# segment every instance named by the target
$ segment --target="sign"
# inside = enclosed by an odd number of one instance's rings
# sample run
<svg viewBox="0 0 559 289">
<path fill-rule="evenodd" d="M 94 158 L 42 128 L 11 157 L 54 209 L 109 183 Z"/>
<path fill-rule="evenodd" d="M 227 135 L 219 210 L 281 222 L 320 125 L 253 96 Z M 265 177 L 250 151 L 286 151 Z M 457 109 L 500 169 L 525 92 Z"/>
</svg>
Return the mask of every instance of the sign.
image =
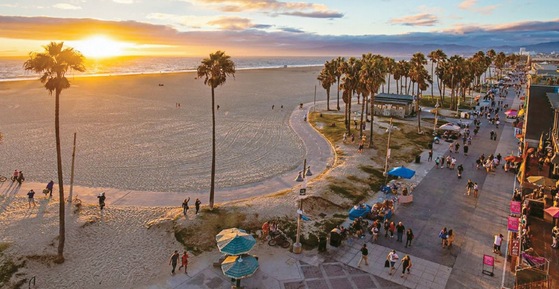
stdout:
<svg viewBox="0 0 559 289">
<path fill-rule="evenodd" d="M 519 218 L 513 217 L 508 217 L 508 226 L 507 224 L 508 231 L 513 232 L 518 232 L 519 224 Z"/>
<path fill-rule="evenodd" d="M 511 242 L 511 256 L 515 256 L 517 257 L 519 256 L 520 248 L 520 241 L 517 239 L 512 239 Z"/>
<path fill-rule="evenodd" d="M 510 206 L 511 215 L 512 214 L 521 214 L 521 202 L 515 201 L 511 201 Z"/>
<path fill-rule="evenodd" d="M 483 258 L 483 265 L 482 274 L 488 275 L 490 276 L 494 276 L 494 257 L 488 255 L 484 255 Z M 485 266 L 489 266 L 491 267 L 491 271 L 485 269 Z"/>
<path fill-rule="evenodd" d="M 306 194 L 306 188 L 301 188 L 300 191 L 300 196 L 305 196 Z"/>
</svg>

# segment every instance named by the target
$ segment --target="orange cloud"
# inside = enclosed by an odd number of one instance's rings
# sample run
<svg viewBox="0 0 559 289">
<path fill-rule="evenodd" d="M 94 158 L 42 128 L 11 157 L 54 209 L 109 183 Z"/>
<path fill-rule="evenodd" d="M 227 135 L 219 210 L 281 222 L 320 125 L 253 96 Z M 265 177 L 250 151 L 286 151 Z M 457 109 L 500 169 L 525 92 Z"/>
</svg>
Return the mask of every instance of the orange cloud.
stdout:
<svg viewBox="0 0 559 289">
<path fill-rule="evenodd" d="M 439 21 L 437 16 L 433 14 L 416 14 L 418 15 L 404 16 L 401 18 L 394 18 L 389 20 L 389 23 L 405 25 L 410 26 L 432 26 L 438 22 Z"/>
<path fill-rule="evenodd" d="M 477 7 L 477 4 L 476 6 L 478 0 L 465 0 L 458 5 L 458 9 L 459 8 L 463 10 L 469 10 L 473 12 L 484 14 L 484 15 L 488 15 L 492 14 L 493 10 L 503 5 L 499 4 L 481 7 Z"/>
<path fill-rule="evenodd" d="M 254 10 L 266 13 L 272 13 L 280 15 L 285 15 L 314 18 L 339 18 L 343 17 L 343 14 L 335 10 L 330 10 L 325 4 L 320 4 L 301 2 L 284 2 L 276 0 L 183 0 L 191 3 L 204 5 L 225 12 L 239 12 L 251 10 Z"/>
</svg>

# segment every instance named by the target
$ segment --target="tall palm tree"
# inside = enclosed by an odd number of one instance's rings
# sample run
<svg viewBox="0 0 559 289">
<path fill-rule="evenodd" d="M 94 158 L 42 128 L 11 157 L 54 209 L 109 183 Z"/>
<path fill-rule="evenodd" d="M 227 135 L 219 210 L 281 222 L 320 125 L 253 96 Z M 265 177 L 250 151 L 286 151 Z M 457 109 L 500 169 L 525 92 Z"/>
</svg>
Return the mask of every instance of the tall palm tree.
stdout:
<svg viewBox="0 0 559 289">
<path fill-rule="evenodd" d="M 429 85 L 432 85 L 432 79 L 425 67 L 423 65 L 419 65 L 414 67 L 412 71 L 411 76 L 414 81 L 417 85 L 417 91 L 416 95 L 417 99 L 416 102 L 416 106 L 418 125 L 418 133 L 421 133 L 421 114 L 419 110 L 419 106 L 418 104 L 421 97 L 422 91 L 425 91 Z"/>
<path fill-rule="evenodd" d="M 492 77 L 491 72 L 491 66 L 497 54 L 496 53 L 494 49 L 491 49 L 486 52 L 486 61 L 487 67 L 489 71 L 489 78 L 491 78 Z"/>
<path fill-rule="evenodd" d="M 235 64 L 226 53 L 222 51 L 218 51 L 210 54 L 209 57 L 202 60 L 202 64 L 197 67 L 197 74 L 198 78 L 204 78 L 204 83 L 211 87 L 212 107 L 212 153 L 211 176 L 211 182 L 209 203 L 210 209 L 213 209 L 214 201 L 215 166 L 216 153 L 215 130 L 215 95 L 214 90 L 219 86 L 224 84 L 230 75 L 234 77 L 235 71 Z"/>
<path fill-rule="evenodd" d="M 346 61 L 344 57 L 338 57 L 334 59 L 333 58 L 332 63 L 334 67 L 335 76 L 337 80 L 337 111 L 341 110 L 340 109 L 340 79 L 343 73 L 342 74 L 341 68 L 342 64 Z"/>
<path fill-rule="evenodd" d="M 423 53 L 417 51 L 412 57 L 410 61 L 411 68 L 410 71 L 410 75 L 413 82 L 418 83 L 418 91 L 417 91 L 415 104 L 416 108 L 416 112 L 418 120 L 418 133 L 422 132 L 421 131 L 421 127 L 420 122 L 421 119 L 419 107 L 419 102 L 420 98 L 419 91 L 419 82 L 422 81 L 422 85 L 426 83 L 423 72 L 427 72 L 424 66 L 428 63 L 428 62 Z"/>
<path fill-rule="evenodd" d="M 336 82 L 335 68 L 334 63 L 326 61 L 325 66 L 318 76 L 317 78 L 321 83 L 322 87 L 326 90 L 327 96 L 327 109 L 329 112 L 330 108 L 329 104 L 330 98 L 330 89 L 332 85 Z"/>
<path fill-rule="evenodd" d="M 381 55 L 373 55 L 369 54 L 363 56 L 363 63 L 361 68 L 359 72 L 360 76 L 360 82 L 364 84 L 370 94 L 370 106 L 371 120 L 370 131 L 369 148 L 373 147 L 373 135 L 374 115 L 375 95 L 378 91 L 381 85 L 386 81 L 385 79 L 387 71 L 386 67 L 386 63 Z"/>
<path fill-rule="evenodd" d="M 438 68 L 440 63 L 445 61 L 447 59 L 447 55 L 440 49 L 438 49 L 435 51 L 436 61 L 436 68 Z M 437 82 L 440 96 L 441 95 L 444 95 L 444 91 L 442 88 L 442 80 L 440 79 L 438 79 L 438 82 Z M 434 79 L 434 75 L 432 75 L 433 81 Z"/>
<path fill-rule="evenodd" d="M 502 75 L 504 67 L 507 61 L 507 57 L 504 52 L 500 52 L 495 58 L 495 66 L 499 71 L 499 78 L 502 78 Z"/>
<path fill-rule="evenodd" d="M 63 253 L 65 241 L 65 217 L 63 176 L 60 137 L 59 109 L 60 97 L 62 90 L 70 88 L 70 82 L 65 76 L 66 73 L 73 70 L 81 72 L 85 71 L 84 60 L 84 56 L 79 52 L 71 48 L 67 48 L 63 49 L 63 42 L 58 43 L 52 42 L 44 47 L 44 53 L 30 53 L 29 58 L 23 65 L 25 70 L 32 71 L 42 74 L 40 80 L 51 95 L 55 92 L 55 131 L 58 175 L 59 191 L 59 240 L 57 262 L 63 263 L 64 259 Z"/>
<path fill-rule="evenodd" d="M 426 56 L 430 59 L 431 63 L 431 74 L 434 79 L 434 65 L 437 61 L 437 57 L 436 50 L 432 51 Z M 434 96 L 433 88 L 435 87 L 431 86 L 431 96 Z"/>
<path fill-rule="evenodd" d="M 395 61 L 393 58 L 389 57 L 384 57 L 387 77 L 388 78 L 387 85 L 387 93 L 390 94 L 390 84 L 391 74 L 393 74 L 395 67 L 396 62 Z"/>
<path fill-rule="evenodd" d="M 343 82 L 341 87 L 344 91 L 343 99 L 346 105 L 346 127 L 348 134 L 350 134 L 351 122 L 351 102 L 353 94 L 356 90 L 359 82 L 359 72 L 361 65 L 361 60 L 354 57 L 352 57 L 346 62 L 342 63 L 340 70 L 345 75 L 342 79 Z"/>
</svg>

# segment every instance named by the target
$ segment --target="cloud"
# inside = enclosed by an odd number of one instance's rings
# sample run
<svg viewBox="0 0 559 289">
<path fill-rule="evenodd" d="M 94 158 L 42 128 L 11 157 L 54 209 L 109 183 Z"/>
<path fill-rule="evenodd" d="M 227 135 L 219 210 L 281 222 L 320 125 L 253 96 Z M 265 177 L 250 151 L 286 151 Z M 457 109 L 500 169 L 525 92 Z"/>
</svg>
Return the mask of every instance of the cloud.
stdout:
<svg viewBox="0 0 559 289">
<path fill-rule="evenodd" d="M 90 19 L 8 16 L 0 16 L 0 38 L 38 40 L 47 42 L 52 40 L 61 41 L 80 40 L 91 35 L 103 35 L 119 41 L 149 45 L 166 45 L 176 47 L 182 51 L 210 51 L 218 49 L 226 49 L 230 54 L 277 55 L 358 55 L 371 51 L 393 55 L 405 48 L 422 51 L 440 48 L 448 52 L 460 49 L 478 50 L 484 48 L 506 45 L 515 46 L 525 46 L 545 42 L 557 41 L 559 37 L 559 19 L 544 21 L 518 22 L 499 25 L 489 25 L 479 26 L 468 24 L 461 24 L 461 34 L 451 29 L 443 31 L 419 32 L 395 35 L 322 35 L 305 32 L 291 28 L 281 28 L 266 30 L 254 29 L 259 25 L 243 20 L 216 21 L 213 25 L 224 25 L 234 23 L 247 26 L 255 25 L 253 29 L 239 30 L 191 31 L 182 32 L 165 25 L 158 25 L 133 21 L 109 21 Z"/>
<path fill-rule="evenodd" d="M 299 29 L 286 27 L 281 27 L 283 28 L 277 28 L 280 30 L 285 32 L 294 33 L 304 33 L 304 31 Z"/>
<path fill-rule="evenodd" d="M 437 23 L 439 21 L 437 16 L 432 14 L 418 14 L 416 15 L 408 16 L 404 16 L 401 18 L 395 18 L 391 19 L 388 21 L 389 23 L 398 24 L 409 26 L 432 26 Z"/>
<path fill-rule="evenodd" d="M 133 0 L 113 0 L 113 2 L 124 4 L 132 4 L 133 2 Z"/>
<path fill-rule="evenodd" d="M 182 0 L 196 4 L 207 6 L 211 8 L 225 12 L 232 12 L 255 11 L 276 15 L 282 15 L 303 17 L 316 18 L 341 18 L 345 15 L 338 11 L 329 9 L 327 5 L 302 2 L 284 2 L 276 0 Z"/>
<path fill-rule="evenodd" d="M 215 20 L 207 22 L 207 25 L 216 26 L 223 30 L 243 30 L 251 28 L 256 28 L 261 29 L 270 28 L 272 25 L 253 24 L 251 19 L 239 17 L 231 16 L 222 16 Z"/>
<path fill-rule="evenodd" d="M 83 9 L 79 6 L 75 6 L 70 4 L 64 3 L 59 3 L 52 6 L 59 9 L 68 10 L 78 10 Z"/>
<path fill-rule="evenodd" d="M 465 0 L 458 5 L 458 9 L 459 8 L 463 10 L 468 10 L 473 12 L 482 14 L 487 15 L 491 15 L 493 11 L 494 10 L 499 7 L 503 4 L 499 4 L 481 7 L 477 7 L 477 4 L 476 6 L 478 0 Z"/>
<path fill-rule="evenodd" d="M 257 29 L 266 29 L 271 27 L 271 25 L 253 23 L 251 19 L 233 16 L 226 16 L 222 15 L 216 16 L 207 16 L 179 15 L 159 13 L 152 13 L 147 15 L 147 19 L 157 19 L 170 21 L 180 25 L 199 29 L 216 27 L 222 30 L 234 30 Z"/>
</svg>

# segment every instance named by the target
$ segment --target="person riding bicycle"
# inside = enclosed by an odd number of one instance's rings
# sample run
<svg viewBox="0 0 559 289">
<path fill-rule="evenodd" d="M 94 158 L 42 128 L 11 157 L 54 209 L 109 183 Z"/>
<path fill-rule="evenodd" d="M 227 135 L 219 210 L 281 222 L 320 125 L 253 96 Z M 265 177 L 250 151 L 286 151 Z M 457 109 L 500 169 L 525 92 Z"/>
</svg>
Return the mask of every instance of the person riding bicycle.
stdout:
<svg viewBox="0 0 559 289">
<path fill-rule="evenodd" d="M 22 171 L 19 171 L 19 173 L 17 179 L 18 183 L 21 185 L 24 180 L 25 182 L 25 178 Z"/>
<path fill-rule="evenodd" d="M 11 180 L 13 181 L 11 182 L 14 182 L 18 179 L 19 173 L 17 169 L 14 171 L 14 172 L 13 176 Z"/>
</svg>

